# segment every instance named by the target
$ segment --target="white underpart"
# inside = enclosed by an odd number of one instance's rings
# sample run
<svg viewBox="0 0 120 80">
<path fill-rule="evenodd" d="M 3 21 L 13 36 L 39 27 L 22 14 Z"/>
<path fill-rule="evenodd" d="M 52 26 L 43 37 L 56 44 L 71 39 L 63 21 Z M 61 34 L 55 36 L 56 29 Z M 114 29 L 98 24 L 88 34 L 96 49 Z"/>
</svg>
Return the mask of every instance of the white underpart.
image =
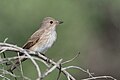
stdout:
<svg viewBox="0 0 120 80">
<path fill-rule="evenodd" d="M 49 48 L 51 47 L 56 40 L 57 36 L 56 31 L 54 28 L 47 34 L 45 35 L 49 35 L 48 39 L 47 40 L 44 44 L 38 46 L 40 47 L 35 50 L 38 51 L 42 53 L 45 53 L 48 49 Z"/>
</svg>

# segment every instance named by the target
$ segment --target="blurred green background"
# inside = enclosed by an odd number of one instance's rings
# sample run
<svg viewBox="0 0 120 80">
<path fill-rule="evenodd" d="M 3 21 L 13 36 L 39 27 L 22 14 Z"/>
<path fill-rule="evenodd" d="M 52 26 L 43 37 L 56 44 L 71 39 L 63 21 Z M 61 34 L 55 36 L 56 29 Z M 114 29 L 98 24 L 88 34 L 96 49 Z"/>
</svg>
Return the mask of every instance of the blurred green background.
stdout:
<svg viewBox="0 0 120 80">
<path fill-rule="evenodd" d="M 57 61 L 62 58 L 65 61 L 72 58 L 74 56 L 80 51 L 81 53 L 79 57 L 79 58 L 68 64 L 62 66 L 76 65 L 81 67 L 85 69 L 89 69 L 91 73 L 92 71 L 96 76 L 103 75 L 109 75 L 115 77 L 116 79 L 120 79 L 120 61 L 120 8 L 120 1 L 118 0 L 0 0 L 0 41 L 3 42 L 6 37 L 8 38 L 7 42 L 10 43 L 20 46 L 21 46 L 25 43 L 32 33 L 36 31 L 39 27 L 42 19 L 47 16 L 50 16 L 56 19 L 64 21 L 64 24 L 61 25 L 57 27 L 58 38 L 54 45 L 46 54 L 47 56 L 56 61 Z M 35 80 L 36 76 L 36 72 L 34 67 L 30 61 L 29 60 L 23 63 L 23 65 L 24 74 L 29 77 L 33 80 Z M 87 76 L 89 75 L 81 71 L 74 69 L 70 69 L 69 72 L 78 80 L 89 77 Z M 58 72 L 57 70 L 51 74 L 44 79 L 45 80 L 56 80 Z M 40 62 L 40 66 L 43 71 L 46 67 L 41 63 Z M 60 80 L 67 80 L 65 76 L 61 75 L 61 76 Z M 16 70 L 16 74 L 17 72 L 19 75 L 19 71 Z"/>
</svg>

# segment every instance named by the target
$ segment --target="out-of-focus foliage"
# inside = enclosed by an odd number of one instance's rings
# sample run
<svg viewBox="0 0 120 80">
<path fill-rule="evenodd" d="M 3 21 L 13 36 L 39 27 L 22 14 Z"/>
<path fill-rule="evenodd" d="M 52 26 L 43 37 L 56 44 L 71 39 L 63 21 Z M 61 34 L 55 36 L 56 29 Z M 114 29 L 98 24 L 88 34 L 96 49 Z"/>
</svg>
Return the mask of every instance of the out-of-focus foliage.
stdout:
<svg viewBox="0 0 120 80">
<path fill-rule="evenodd" d="M 67 60 L 71 58 L 75 55 L 80 51 L 81 53 L 79 58 L 73 62 L 69 64 L 76 65 L 83 67 L 87 69 L 90 69 L 90 71 L 95 73 L 95 75 L 110 75 L 119 79 L 119 75 L 120 73 L 119 69 L 120 65 L 119 60 L 120 62 L 120 7 L 120 1 L 118 0 L 1 0 L 0 3 L 0 41 L 2 42 L 7 37 L 8 37 L 8 41 L 7 42 L 15 44 L 19 46 L 22 46 L 26 41 L 32 33 L 38 29 L 40 25 L 40 22 L 44 17 L 49 16 L 53 17 L 57 19 L 65 21 L 63 22 L 65 23 L 57 27 L 58 38 L 56 42 L 52 48 L 48 50 L 49 51 L 45 54 L 56 61 L 62 58 L 65 60 Z M 30 77 L 34 80 L 36 75 L 34 68 L 30 62 L 31 61 L 27 61 L 23 63 L 24 74 Z M 71 73 L 79 80 L 82 78 L 88 77 L 88 75 L 80 71 L 76 70 L 70 70 Z M 55 72 L 49 75 L 45 80 L 53 80 L 57 77 L 56 70 Z M 61 80 L 65 80 L 67 79 L 63 76 L 62 75 Z M 41 64 L 40 65 L 42 70 L 45 67 Z"/>
</svg>

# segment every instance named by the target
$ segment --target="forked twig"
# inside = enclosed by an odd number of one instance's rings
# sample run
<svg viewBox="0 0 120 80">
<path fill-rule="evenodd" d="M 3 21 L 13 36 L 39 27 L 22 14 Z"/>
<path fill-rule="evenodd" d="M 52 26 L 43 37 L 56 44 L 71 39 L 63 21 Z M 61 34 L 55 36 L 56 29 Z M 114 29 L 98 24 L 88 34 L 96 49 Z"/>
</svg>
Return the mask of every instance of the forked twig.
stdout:
<svg viewBox="0 0 120 80">
<path fill-rule="evenodd" d="M 70 62 L 77 58 L 80 54 L 80 51 L 76 56 L 71 59 L 61 63 L 61 64 L 65 64 Z"/>
<path fill-rule="evenodd" d="M 103 78 L 108 79 L 118 80 L 110 76 L 97 76 L 99 77 L 94 77 L 83 79 L 81 80 L 90 80 L 101 79 L 105 79 Z"/>
<path fill-rule="evenodd" d="M 77 66 L 71 66 L 65 67 L 61 67 L 60 64 L 62 64 L 62 65 L 69 62 L 73 61 L 79 54 L 78 54 L 73 58 L 67 61 L 63 62 L 62 63 L 62 59 L 61 59 L 57 62 L 54 61 L 41 54 L 37 54 L 37 53 L 32 51 L 28 51 L 24 49 L 22 49 L 22 48 L 15 45 L 9 44 L 7 43 L 0 43 L 0 49 L 1 53 L 7 51 L 11 51 L 23 53 L 27 56 L 17 56 L 9 58 L 0 59 L 0 64 L 3 64 L 5 62 L 10 61 L 14 59 L 22 58 L 22 57 L 30 59 L 35 66 L 38 74 L 38 76 L 36 80 L 40 80 L 44 78 L 45 77 L 55 69 L 58 68 L 56 69 L 61 70 L 62 73 L 66 76 L 68 80 L 77 80 L 66 70 L 69 69 L 74 68 L 79 69 L 86 73 L 90 76 L 90 78 L 82 79 L 83 80 L 88 80 L 97 79 L 101 79 L 106 78 L 104 79 L 108 78 L 116 80 L 116 79 L 110 76 L 102 76 L 94 77 L 91 75 L 93 74 L 88 71 L 90 70 L 84 70 L 84 69 Z M 52 67 L 47 71 L 43 74 L 42 73 L 40 70 L 39 66 L 38 65 L 35 60 L 37 60 L 43 62 L 48 68 L 50 63 L 51 66 L 52 64 Z M 10 72 L 6 71 L 6 74 L 8 74 L 14 77 L 17 77 L 16 75 L 14 76 L 14 74 L 10 74 Z M 0 73 L 1 77 L 2 77 L 2 76 Z M 24 76 L 23 76 L 24 78 L 26 77 Z M 4 41 L 6 42 L 6 40 Z M 5 77 L 4 75 L 3 77 Z M 5 70 L 4 71 L 5 73 Z"/>
<path fill-rule="evenodd" d="M 57 65 L 58 67 L 62 61 L 62 59 L 60 59 L 55 65 L 44 73 L 41 78 L 42 79 L 50 73 L 55 69 L 56 69 Z"/>
</svg>

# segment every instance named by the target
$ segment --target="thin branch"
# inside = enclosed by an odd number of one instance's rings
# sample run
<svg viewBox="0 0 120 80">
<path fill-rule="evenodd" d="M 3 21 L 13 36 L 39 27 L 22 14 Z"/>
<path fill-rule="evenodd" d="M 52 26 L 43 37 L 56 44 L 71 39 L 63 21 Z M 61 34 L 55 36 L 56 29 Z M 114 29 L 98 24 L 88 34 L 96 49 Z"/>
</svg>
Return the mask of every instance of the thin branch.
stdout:
<svg viewBox="0 0 120 80">
<path fill-rule="evenodd" d="M 92 73 L 90 73 L 88 69 L 86 70 L 83 69 L 83 68 L 76 66 L 68 66 L 63 68 L 62 69 L 62 70 L 66 70 L 72 68 L 78 69 L 88 74 L 89 74 L 90 77 L 92 75 L 90 74 L 94 74 Z"/>
<path fill-rule="evenodd" d="M 61 66 L 60 68 L 60 65 L 56 67 L 57 69 L 61 70 L 61 71 L 67 78 L 69 75 L 70 80 L 76 80 L 70 73 L 65 70 L 62 70 Z M 41 55 L 43 54 L 38 54 L 38 57 L 51 64 L 54 66 L 55 64 L 56 66 L 56 62 L 54 62 L 54 61 L 50 59 L 45 56 Z M 29 53 L 33 53 L 35 52 L 31 52 Z M 50 62 L 48 62 L 48 61 L 49 61 Z"/>
<path fill-rule="evenodd" d="M 48 68 L 49 66 L 49 64 L 53 66 L 53 67 L 49 69 L 46 73 L 44 73 L 45 76 L 52 72 L 55 68 L 56 68 L 62 72 L 67 78 L 69 80 L 76 80 L 70 73 L 66 71 L 67 69 L 74 68 L 82 70 L 84 72 L 88 73 L 91 78 L 83 79 L 84 80 L 88 80 L 102 78 L 110 78 L 116 80 L 116 79 L 110 76 L 103 76 L 93 77 L 91 73 L 90 74 L 89 70 L 85 70 L 81 68 L 76 66 L 72 66 L 64 67 L 64 68 L 60 66 L 60 63 L 64 64 L 70 62 L 74 60 L 78 55 L 77 55 L 73 58 L 69 60 L 62 63 L 62 59 L 60 59 L 57 63 L 43 55 L 39 53 L 33 52 L 35 51 L 30 51 L 23 49 L 22 48 L 15 45 L 10 44 L 6 43 L 0 43 L 0 51 L 3 51 L 1 53 L 6 51 L 10 51 L 19 52 L 25 54 L 25 56 L 20 56 L 8 58 L 0 59 L 0 63 L 2 63 L 6 62 L 6 60 L 10 61 L 14 59 L 26 58 L 30 59 L 35 66 L 37 71 L 38 76 L 36 80 L 40 80 L 42 78 L 41 74 L 42 75 L 39 67 L 35 60 L 38 60 L 42 62 L 46 65 L 47 65 Z M 25 78 L 24 75 L 23 77 Z"/>
<path fill-rule="evenodd" d="M 19 77 L 21 76 L 17 76 L 13 74 L 12 73 L 7 71 L 7 70 L 0 69 L 0 71 L 4 72 L 4 74 L 8 74 L 13 77 Z"/>
<path fill-rule="evenodd" d="M 4 49 L 0 51 L 0 54 L 6 51 L 8 49 Z"/>
<path fill-rule="evenodd" d="M 5 38 L 4 42 L 2 43 L 6 43 L 8 39 L 9 38 Z"/>
<path fill-rule="evenodd" d="M 29 60 L 29 57 L 27 56 L 22 55 L 24 56 L 18 56 L 20 57 L 16 56 L 7 58 L 1 58 L 0 60 L 0 64 L 3 64 L 10 61 L 15 60 L 19 58 L 21 59 L 24 58 L 28 58 Z M 46 64 L 48 63 L 43 60 L 37 57 L 32 56 L 34 60 L 37 60 L 43 63 L 49 68 L 51 66 L 48 64 Z M 12 63 L 14 64 L 13 61 Z"/>
<path fill-rule="evenodd" d="M 61 63 L 61 64 L 65 64 L 70 62 L 77 58 L 79 56 L 80 52 L 76 55 L 76 56 L 69 60 Z"/>
<path fill-rule="evenodd" d="M 40 73 L 39 67 L 36 62 L 35 62 L 33 58 L 31 58 L 31 57 L 28 53 L 35 55 L 34 54 L 36 55 L 36 52 L 30 51 L 28 51 L 16 46 L 17 45 L 14 45 L 6 43 L 0 43 L 0 51 L 6 49 L 8 51 L 13 51 L 23 53 L 30 58 L 36 67 L 37 71 L 39 75 L 40 76 L 36 79 L 39 80 L 41 76 L 41 71 Z M 38 57 L 46 62 L 52 64 L 53 66 L 56 65 L 56 61 L 55 63 L 53 60 L 51 60 L 45 56 L 41 55 L 42 54 L 37 54 Z M 69 76 L 71 80 L 76 80 L 72 75 L 65 70 L 62 70 L 62 72 L 66 77 Z M 60 70 L 61 69 L 60 66 L 56 66 L 58 67 L 56 68 Z M 50 62 L 48 62 L 48 61 L 49 61 Z"/>
<path fill-rule="evenodd" d="M 18 55 L 18 59 L 20 64 L 20 71 L 23 78 L 23 80 L 24 80 L 24 76 L 22 66 L 22 64 L 20 59 L 21 59 L 19 55 L 19 51 L 17 54 Z"/>
<path fill-rule="evenodd" d="M 109 79 L 118 80 L 110 76 L 97 76 L 99 77 L 95 77 L 83 79 L 81 80 L 92 80 L 95 79 L 93 80 L 98 79 Z"/>
<path fill-rule="evenodd" d="M 5 43 L 0 43 L 0 50 L 4 50 L 4 49 L 12 51 L 12 50 L 17 52 L 21 52 L 28 56 L 29 58 L 35 66 L 38 74 L 38 79 L 36 80 L 40 80 L 41 74 L 41 72 L 38 65 L 34 59 L 29 55 L 27 51 L 21 48 L 16 46 L 17 45 L 13 45 Z"/>
<path fill-rule="evenodd" d="M 56 69 L 57 65 L 58 67 L 62 61 L 62 59 L 60 59 L 55 65 L 43 74 L 41 78 L 42 79 L 49 74 L 55 69 Z"/>
<path fill-rule="evenodd" d="M 41 76 L 41 72 L 39 67 L 35 60 L 32 58 L 34 57 L 32 57 L 25 51 L 24 50 L 25 55 L 27 55 L 32 62 L 36 68 L 38 74 L 38 78 L 35 80 L 40 80 Z M 23 50 L 23 49 L 22 48 L 22 50 Z"/>
<path fill-rule="evenodd" d="M 10 79 L 2 75 L 0 75 L 0 77 L 4 78 L 5 79 L 10 80 Z"/>
</svg>

